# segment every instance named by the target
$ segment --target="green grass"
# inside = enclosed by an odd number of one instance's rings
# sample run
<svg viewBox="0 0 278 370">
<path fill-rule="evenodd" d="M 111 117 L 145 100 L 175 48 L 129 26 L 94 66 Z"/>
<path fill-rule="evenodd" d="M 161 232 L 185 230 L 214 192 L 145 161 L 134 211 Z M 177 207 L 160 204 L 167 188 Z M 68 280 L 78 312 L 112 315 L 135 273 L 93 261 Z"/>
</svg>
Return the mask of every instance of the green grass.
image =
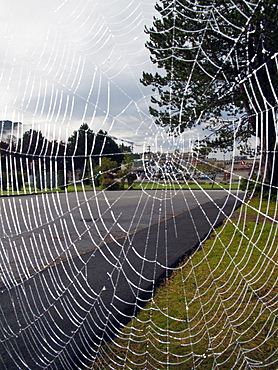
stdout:
<svg viewBox="0 0 278 370">
<path fill-rule="evenodd" d="M 185 182 L 178 183 L 174 183 L 152 182 L 141 182 L 139 183 L 137 182 L 133 184 L 132 189 L 137 190 L 135 189 L 154 190 L 171 189 L 180 190 L 178 189 L 185 190 L 197 190 L 202 189 L 207 190 L 216 189 L 214 190 L 229 189 L 238 189 L 238 184 L 236 183 L 231 184 L 227 183 L 223 183 L 215 184 L 203 182 L 196 183 L 192 182 L 184 183 Z"/>
<path fill-rule="evenodd" d="M 273 202 L 269 204 L 255 198 L 248 205 L 244 205 L 218 229 L 213 233 L 200 249 L 182 263 L 157 291 L 151 302 L 126 326 L 122 329 L 114 343 L 102 347 L 97 362 L 96 368 L 105 369 L 111 368 L 116 369 L 186 369 L 197 368 L 201 370 L 211 369 L 217 362 L 219 369 L 244 368 L 247 363 L 256 363 L 256 369 L 277 369 L 278 359 L 274 352 L 277 347 L 277 340 L 273 332 L 277 327 L 277 268 L 276 264 L 278 235 L 277 224 L 273 220 L 277 219 L 277 204 Z M 266 211 L 269 217 L 258 216 L 255 210 L 258 206 L 261 211 Z"/>
<path fill-rule="evenodd" d="M 60 188 L 52 189 L 53 190 L 46 189 L 48 190 L 42 190 L 34 189 L 34 187 L 30 187 L 26 186 L 25 191 L 22 189 L 19 191 L 11 189 L 5 190 L 6 191 L 1 190 L 0 195 L 0 196 L 4 196 L 25 195 L 37 194 L 50 193 L 57 193 L 55 192 L 65 193 L 65 190 L 61 190 Z M 68 186 L 66 191 L 69 192 L 76 192 L 88 191 L 92 190 L 92 186 L 87 185 L 83 187 L 80 185 L 73 186 L 75 185 L 72 184 Z"/>
<path fill-rule="evenodd" d="M 131 188 L 133 190 L 163 190 L 167 189 L 178 190 L 209 190 L 213 189 L 218 190 L 233 190 L 238 189 L 238 184 L 235 183 L 233 184 L 226 183 L 214 184 L 202 182 L 198 183 L 174 183 L 152 182 L 134 182 Z M 0 196 L 29 195 L 32 194 L 37 194 L 59 192 L 65 192 L 64 190 L 60 190 L 59 188 L 51 190 L 36 190 L 32 187 L 27 186 L 26 184 L 25 191 L 22 188 L 20 191 L 9 189 L 4 191 L 1 189 Z M 77 192 L 86 191 L 91 191 L 92 187 L 89 185 L 84 185 L 84 187 L 79 184 L 75 186 L 71 184 L 67 188 L 66 192 L 72 192 L 79 191 Z M 128 190 L 128 185 L 125 183 L 125 189 Z M 101 187 L 97 187 L 96 190 L 101 190 Z"/>
</svg>

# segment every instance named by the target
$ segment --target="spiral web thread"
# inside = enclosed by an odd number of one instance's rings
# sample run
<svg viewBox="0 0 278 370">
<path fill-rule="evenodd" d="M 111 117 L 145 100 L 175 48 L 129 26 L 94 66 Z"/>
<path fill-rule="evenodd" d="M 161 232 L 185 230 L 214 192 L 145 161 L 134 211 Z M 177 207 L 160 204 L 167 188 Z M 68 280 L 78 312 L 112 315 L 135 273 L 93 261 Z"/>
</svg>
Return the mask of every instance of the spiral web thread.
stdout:
<svg viewBox="0 0 278 370">
<path fill-rule="evenodd" d="M 155 5 L 153 1 L 122 1 L 60 0 L 38 5 L 36 1 L 30 0 L 23 5 L 17 0 L 2 8 L 1 50 L 3 63 L 0 74 L 2 119 L 1 144 L 1 235 L 0 256 L 1 278 L 1 367 L 5 369 L 72 369 L 76 368 L 147 369 L 167 368 L 274 369 L 277 365 L 277 202 L 263 197 L 262 191 L 254 201 L 250 200 L 260 180 L 258 175 L 264 165 L 259 156 L 250 161 L 248 174 L 236 172 L 235 149 L 229 164 L 213 181 L 219 190 L 205 190 L 195 177 L 188 179 L 193 172 L 202 175 L 198 161 L 191 155 L 192 144 L 200 134 L 197 128 L 178 136 L 170 136 L 153 122 L 148 113 L 151 92 L 144 88 L 139 81 L 143 70 L 153 70 L 145 46 L 144 25 L 151 25 Z M 95 132 L 101 129 L 122 142 L 134 143 L 134 150 L 144 152 L 146 178 L 138 180 L 142 190 L 108 191 L 85 187 L 85 176 L 72 178 L 73 191 L 47 193 L 36 185 L 51 183 L 54 190 L 59 186 L 57 160 L 65 164 L 73 160 L 59 150 L 61 143 L 84 122 Z M 42 131 L 45 145 L 39 153 L 29 155 L 17 142 L 29 128 Z M 218 10 L 211 4 L 195 8 L 196 15 L 201 11 L 210 20 Z M 275 109 L 264 96 L 265 114 L 276 117 Z M 258 2 L 243 1 L 251 14 L 245 19 L 247 25 Z M 250 77 L 237 80 L 250 95 Z M 243 177 L 252 190 L 247 193 L 240 190 L 239 183 Z M 265 63 L 269 87 L 277 99 L 271 76 Z M 193 21 L 192 1 L 181 1 L 184 12 L 190 7 Z M 89 176 L 92 180 L 97 176 L 90 156 Z M 44 168 L 48 159 L 51 163 L 51 182 Z M 191 75 L 202 51 L 201 46 L 197 51 Z M 156 292 L 157 283 L 164 277 L 163 287 Z M 19 185 L 25 167 L 26 173 L 21 191 Z M 224 174 L 228 179 L 229 189 L 222 184 Z M 259 131 L 261 114 L 258 110 L 256 117 Z M 238 131 L 239 120 L 230 122 Z M 182 182 L 190 185 L 188 190 L 182 190 Z M 243 13 L 236 3 L 231 2 L 237 11 Z M 278 69 L 278 53 L 273 56 Z M 179 305 L 172 299 L 180 296 Z M 156 188 L 158 181 L 162 186 L 162 191 Z M 206 239 L 211 232 L 215 238 Z M 168 159 L 162 162 L 163 152 Z M 57 146 L 49 144 L 57 139 Z M 13 123 L 7 128 L 7 119 Z M 220 218 L 224 225 L 218 228 Z M 160 182 L 156 175 L 160 169 Z M 251 72 L 256 79 L 257 71 Z M 191 254 L 184 256 L 193 247 Z"/>
</svg>

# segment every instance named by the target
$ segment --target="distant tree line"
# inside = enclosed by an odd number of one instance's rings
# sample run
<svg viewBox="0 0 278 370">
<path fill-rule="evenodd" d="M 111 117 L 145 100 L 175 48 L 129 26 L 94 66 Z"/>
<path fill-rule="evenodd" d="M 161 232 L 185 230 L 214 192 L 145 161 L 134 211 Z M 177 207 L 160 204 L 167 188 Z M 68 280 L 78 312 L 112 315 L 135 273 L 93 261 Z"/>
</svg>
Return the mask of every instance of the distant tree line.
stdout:
<svg viewBox="0 0 278 370">
<path fill-rule="evenodd" d="M 94 169 L 100 166 L 102 158 L 106 158 L 111 160 L 118 167 L 124 158 L 124 153 L 131 152 L 131 147 L 123 144 L 119 145 L 104 131 L 100 130 L 96 133 L 91 130 L 87 124 L 83 123 L 66 141 L 49 140 L 43 136 L 42 132 L 32 129 L 25 132 L 21 138 L 7 141 L 0 141 L 0 152 L 1 156 L 0 167 L 0 176 L 1 190 L 19 191 L 26 186 L 33 187 L 38 190 L 45 189 L 51 189 L 59 187 L 63 189 L 68 185 L 68 173 L 74 181 L 78 180 L 83 181 L 93 181 L 94 173 Z"/>
</svg>

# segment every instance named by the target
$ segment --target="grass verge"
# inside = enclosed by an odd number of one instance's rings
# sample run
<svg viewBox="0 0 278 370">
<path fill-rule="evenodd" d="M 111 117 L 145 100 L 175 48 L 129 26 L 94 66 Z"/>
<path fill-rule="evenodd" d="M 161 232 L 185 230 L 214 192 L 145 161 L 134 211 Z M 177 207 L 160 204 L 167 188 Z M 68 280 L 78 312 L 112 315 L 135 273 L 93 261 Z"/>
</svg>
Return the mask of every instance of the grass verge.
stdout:
<svg viewBox="0 0 278 370">
<path fill-rule="evenodd" d="M 148 182 L 135 182 L 130 189 L 133 190 L 212 190 L 210 189 L 219 190 L 236 190 L 240 186 L 236 183 L 231 184 L 227 183 L 223 183 L 215 184 L 203 182 L 195 183 L 182 183 L 184 182 L 178 183 Z M 58 189 L 48 190 L 37 190 L 32 187 L 26 186 L 25 190 L 14 190 L 10 189 L 6 190 L 1 190 L 0 195 L 1 196 L 27 195 L 36 194 L 59 192 L 65 192 L 65 190 Z M 66 190 L 68 192 L 73 192 L 92 191 L 92 187 L 89 185 L 77 185 L 69 184 Z M 128 190 L 128 185 L 125 183 L 125 190 Z M 96 190 L 102 190 L 101 187 L 97 187 Z"/>
<path fill-rule="evenodd" d="M 161 190 L 165 189 L 182 190 L 210 190 L 212 189 L 217 190 L 221 190 L 225 189 L 226 190 L 231 189 L 229 190 L 234 190 L 238 189 L 239 185 L 236 183 L 231 184 L 229 183 L 222 183 L 216 184 L 218 183 L 200 182 L 199 183 L 193 182 L 188 182 L 174 183 L 152 182 L 138 182 L 132 184 L 132 189 L 137 190 L 137 189 L 152 190 Z"/>
<path fill-rule="evenodd" d="M 97 369 L 189 369 L 194 368 L 205 370 L 213 368 L 226 369 L 252 368 L 273 370 L 277 368 L 278 359 L 277 348 L 277 295 L 277 244 L 278 240 L 277 217 L 277 202 L 262 202 L 258 197 L 238 209 L 218 230 L 217 228 L 201 248 L 183 262 L 157 291 L 154 297 L 128 325 L 122 328 L 114 342 L 102 346 L 95 364 Z"/>
</svg>

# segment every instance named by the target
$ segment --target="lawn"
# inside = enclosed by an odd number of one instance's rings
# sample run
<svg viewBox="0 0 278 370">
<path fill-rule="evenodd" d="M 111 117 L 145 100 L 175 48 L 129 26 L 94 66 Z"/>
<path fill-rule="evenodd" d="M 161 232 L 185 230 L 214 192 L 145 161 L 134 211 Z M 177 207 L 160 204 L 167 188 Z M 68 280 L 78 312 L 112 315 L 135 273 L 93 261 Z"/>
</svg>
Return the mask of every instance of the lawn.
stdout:
<svg viewBox="0 0 278 370">
<path fill-rule="evenodd" d="M 209 190 L 213 189 L 218 190 L 233 190 L 238 189 L 239 185 L 238 183 L 220 183 L 214 184 L 207 182 L 201 182 L 197 183 L 191 182 L 186 183 L 184 182 L 179 183 L 177 182 L 173 183 L 157 182 L 143 181 L 145 182 L 135 182 L 130 189 L 135 190 L 161 190 L 165 189 L 186 190 Z M 26 183 L 25 189 L 21 189 L 20 191 L 9 189 L 0 192 L 0 196 L 26 195 L 56 192 L 65 192 L 65 190 L 60 190 L 59 188 L 51 190 L 36 190 L 32 187 L 30 187 Z M 75 186 L 72 184 L 68 185 L 66 192 L 72 192 L 91 191 L 92 187 L 89 185 L 83 185 L 79 183 Z M 125 190 L 128 190 L 128 186 L 126 182 L 125 186 Z M 96 190 L 101 190 L 101 188 L 97 186 Z"/>
<path fill-rule="evenodd" d="M 277 203 L 264 201 L 256 198 L 236 211 L 219 229 L 215 230 L 201 247 L 191 255 L 187 257 L 157 291 L 154 297 L 128 325 L 122 328 L 115 342 L 102 346 L 96 364 L 96 368 L 105 369 L 111 368 L 116 369 L 189 369 L 194 368 L 205 370 L 213 368 L 226 369 L 252 368 L 273 370 L 277 368 L 278 361 L 277 348 L 277 308 L 277 246 L 278 238 L 277 217 Z"/>
<path fill-rule="evenodd" d="M 229 189 L 233 190 L 238 189 L 239 185 L 238 183 L 219 183 L 201 182 L 195 183 L 197 182 L 186 182 L 188 183 L 182 182 L 178 183 L 178 182 L 173 183 L 157 182 L 153 182 L 147 181 L 149 182 L 136 182 L 132 185 L 132 189 L 137 190 L 135 189 L 154 190 L 171 189 L 180 190 L 178 189 L 185 190 L 209 190 L 213 189 L 218 190 L 224 189 L 228 190 Z"/>
</svg>

